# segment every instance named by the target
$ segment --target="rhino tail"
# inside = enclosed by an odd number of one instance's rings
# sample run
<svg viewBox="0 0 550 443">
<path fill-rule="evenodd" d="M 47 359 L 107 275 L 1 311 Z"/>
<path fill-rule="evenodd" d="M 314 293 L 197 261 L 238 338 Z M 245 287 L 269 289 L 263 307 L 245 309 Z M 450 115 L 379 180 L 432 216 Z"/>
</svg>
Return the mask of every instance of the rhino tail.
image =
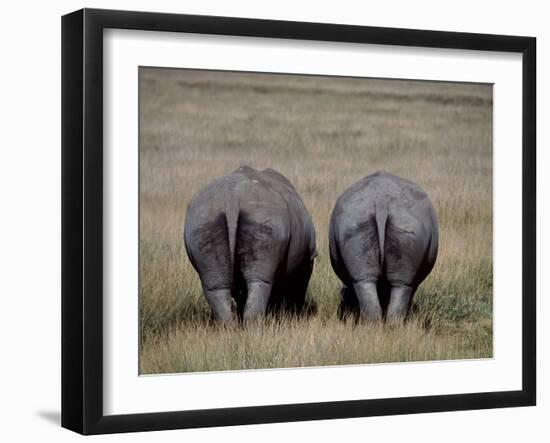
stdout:
<svg viewBox="0 0 550 443">
<path fill-rule="evenodd" d="M 377 207 L 375 213 L 375 218 L 377 227 L 379 247 L 379 260 L 380 265 L 381 267 L 384 261 L 386 225 L 388 217 L 388 209 L 386 205 L 382 207 Z"/>
<path fill-rule="evenodd" d="M 225 214 L 226 220 L 229 249 L 230 273 L 233 284 L 234 272 L 235 260 L 235 256 L 237 236 L 239 216 L 240 209 L 238 200 L 234 198 L 229 198 L 226 202 Z"/>
</svg>

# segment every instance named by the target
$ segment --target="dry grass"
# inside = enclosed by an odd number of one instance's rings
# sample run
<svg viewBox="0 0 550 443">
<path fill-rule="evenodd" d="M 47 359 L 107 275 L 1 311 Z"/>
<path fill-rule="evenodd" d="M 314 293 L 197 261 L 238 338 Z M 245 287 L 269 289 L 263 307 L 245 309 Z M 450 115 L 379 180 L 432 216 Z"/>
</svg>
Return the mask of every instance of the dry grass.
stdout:
<svg viewBox="0 0 550 443">
<path fill-rule="evenodd" d="M 142 371 L 146 373 L 159 373 L 176 370 L 180 372 L 206 371 L 220 369 L 240 370 L 254 368 L 274 368 L 354 364 L 366 362 L 374 363 L 437 360 L 480 357 L 485 352 L 483 340 L 473 340 L 466 335 L 455 337 L 449 334 L 439 335 L 433 327 L 427 331 L 421 317 L 417 317 L 399 327 L 391 327 L 380 324 L 357 324 L 315 316 L 305 323 L 292 318 L 269 318 L 245 328 L 239 326 L 221 327 L 196 322 L 186 327 L 175 327 L 165 335 L 155 335 L 143 350 L 142 361 Z M 490 336 L 491 321 L 482 321 L 480 332 L 485 340 Z"/>
<path fill-rule="evenodd" d="M 146 373 L 172 372 L 485 357 L 492 356 L 492 87 L 485 85 L 225 73 L 154 69 L 140 70 L 140 258 L 141 372 Z M 211 180 L 232 171 L 244 163 L 257 168 L 274 167 L 292 180 L 311 214 L 316 228 L 319 254 L 308 290 L 310 300 L 317 305 L 317 315 L 306 319 L 270 319 L 253 328 L 217 328 L 208 322 L 209 313 L 196 274 L 188 261 L 182 244 L 183 224 L 187 204 L 194 193 Z M 436 268 L 416 293 L 416 319 L 400 327 L 355 325 L 336 320 L 340 283 L 330 267 L 327 236 L 329 214 L 338 195 L 356 180 L 381 169 L 415 180 L 430 194 L 440 220 L 440 249 Z"/>
</svg>

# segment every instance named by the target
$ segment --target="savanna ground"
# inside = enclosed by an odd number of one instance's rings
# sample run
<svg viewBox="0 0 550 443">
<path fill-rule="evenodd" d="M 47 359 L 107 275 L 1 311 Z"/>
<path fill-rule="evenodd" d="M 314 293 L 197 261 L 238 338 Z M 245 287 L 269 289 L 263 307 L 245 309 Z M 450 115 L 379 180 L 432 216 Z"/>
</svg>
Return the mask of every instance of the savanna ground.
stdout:
<svg viewBox="0 0 550 443">
<path fill-rule="evenodd" d="M 458 359 L 492 357 L 492 87 L 488 85 L 234 73 L 140 68 L 140 373 L 159 373 Z M 287 176 L 297 189 L 313 219 L 317 234 L 318 255 L 307 294 L 317 313 L 305 318 L 270 318 L 252 326 L 217 327 L 210 322 L 209 308 L 202 294 L 199 279 L 188 260 L 183 245 L 183 224 L 188 201 L 202 186 L 244 164 L 259 168 L 272 167 Z M 436 266 L 415 295 L 415 315 L 400 327 L 339 321 L 337 314 L 340 284 L 330 265 L 327 234 L 330 212 L 338 196 L 355 181 L 380 169 L 414 180 L 427 191 L 436 209 L 440 225 L 440 246 Z"/>
</svg>

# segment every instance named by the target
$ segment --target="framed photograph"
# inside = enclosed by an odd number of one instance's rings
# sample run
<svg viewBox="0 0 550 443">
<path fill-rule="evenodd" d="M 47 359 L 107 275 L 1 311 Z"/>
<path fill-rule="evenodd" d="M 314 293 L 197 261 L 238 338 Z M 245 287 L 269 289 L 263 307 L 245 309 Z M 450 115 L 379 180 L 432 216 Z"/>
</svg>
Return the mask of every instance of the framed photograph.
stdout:
<svg viewBox="0 0 550 443">
<path fill-rule="evenodd" d="M 536 405 L 536 397 L 536 253 L 535 38 L 236 18 L 83 9 L 62 18 L 62 426 L 83 434 L 93 434 Z"/>
</svg>

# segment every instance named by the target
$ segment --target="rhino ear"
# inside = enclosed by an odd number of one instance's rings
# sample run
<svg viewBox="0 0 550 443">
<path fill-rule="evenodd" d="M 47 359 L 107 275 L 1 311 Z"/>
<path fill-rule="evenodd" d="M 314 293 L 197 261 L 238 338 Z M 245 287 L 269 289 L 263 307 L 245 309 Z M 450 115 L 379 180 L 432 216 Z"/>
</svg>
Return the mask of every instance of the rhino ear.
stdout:
<svg viewBox="0 0 550 443">
<path fill-rule="evenodd" d="M 277 171 L 271 168 L 267 168 L 262 171 L 262 172 L 279 181 L 285 184 L 291 188 L 291 189 L 295 190 L 295 189 L 291 182 L 283 175 Z"/>
</svg>

